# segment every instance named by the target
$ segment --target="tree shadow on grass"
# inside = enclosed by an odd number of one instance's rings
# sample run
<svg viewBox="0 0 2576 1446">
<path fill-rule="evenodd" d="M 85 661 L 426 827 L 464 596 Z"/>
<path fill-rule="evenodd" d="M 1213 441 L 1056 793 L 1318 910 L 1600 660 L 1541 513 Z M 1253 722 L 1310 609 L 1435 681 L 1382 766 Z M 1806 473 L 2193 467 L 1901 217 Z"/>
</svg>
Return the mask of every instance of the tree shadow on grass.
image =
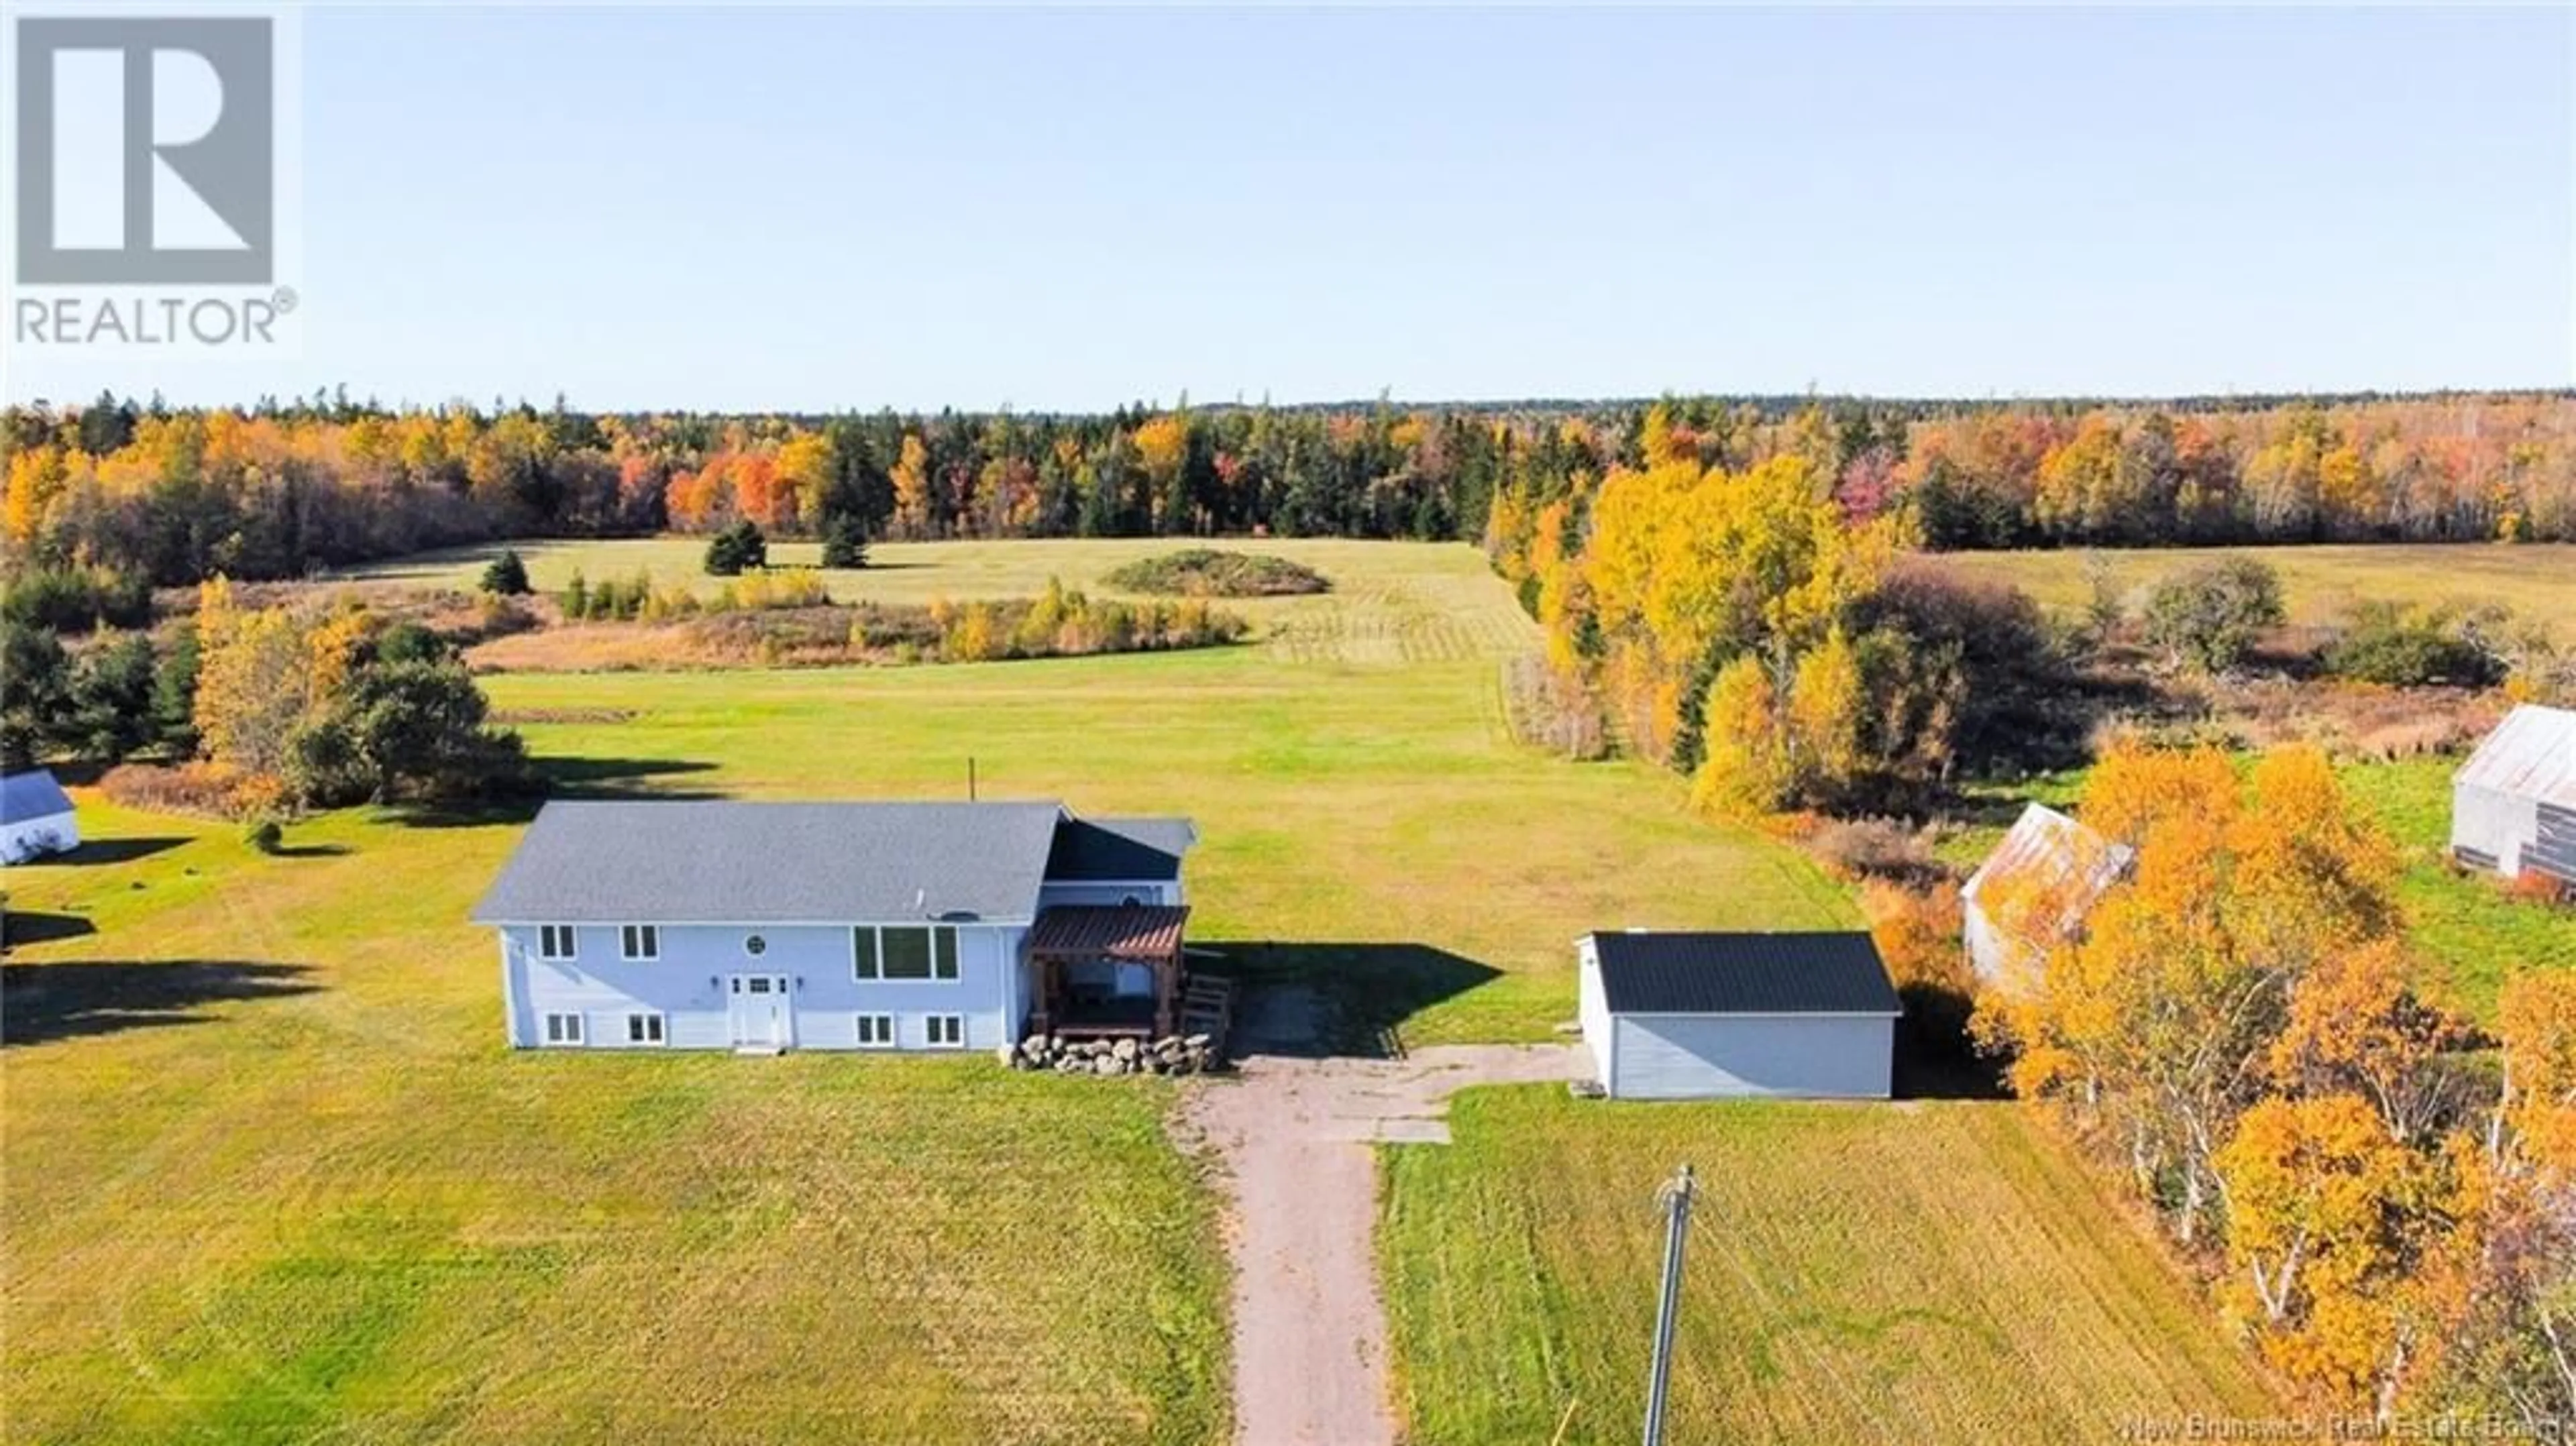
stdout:
<svg viewBox="0 0 2576 1446">
<path fill-rule="evenodd" d="M 91 935 L 97 932 L 95 924 L 90 919 L 78 915 L 13 909 L 5 911 L 5 921 L 0 921 L 0 943 L 11 948 Z"/>
<path fill-rule="evenodd" d="M 172 849 L 190 841 L 186 836 L 139 836 L 87 840 L 75 849 L 39 861 L 54 866 L 83 866 L 128 863 Z"/>
<path fill-rule="evenodd" d="M 548 799 L 615 799 L 710 800 L 728 796 L 711 789 L 674 787 L 659 781 L 668 777 L 714 771 L 716 764 L 696 760 L 603 758 L 571 755 L 532 758 L 535 781 L 523 790 L 485 799 L 398 805 L 391 815 L 406 826 L 428 828 L 466 828 L 529 822 Z"/>
<path fill-rule="evenodd" d="M 2003 1077 L 2002 1061 L 1978 1051 L 1968 1029 L 1974 1006 L 1965 995 L 1928 985 L 1914 984 L 1900 989 L 1905 1015 L 1896 1023 L 1893 1092 L 1898 1099 L 2002 1100 L 2012 1097 Z"/>
<path fill-rule="evenodd" d="M 39 965 L 19 964 L 0 965 L 0 1048 L 209 1021 L 206 1005 L 279 998 L 316 992 L 320 986 L 302 981 L 308 970 L 301 966 L 235 961 L 69 961 Z"/>
<path fill-rule="evenodd" d="M 1501 977 L 1500 970 L 1429 945 L 1385 942 L 1238 941 L 1192 946 L 1190 971 L 1236 981 L 1232 1053 L 1308 1058 L 1344 1057 L 1389 1058 L 1402 1055 L 1401 1025 L 1415 1014 Z"/>
</svg>

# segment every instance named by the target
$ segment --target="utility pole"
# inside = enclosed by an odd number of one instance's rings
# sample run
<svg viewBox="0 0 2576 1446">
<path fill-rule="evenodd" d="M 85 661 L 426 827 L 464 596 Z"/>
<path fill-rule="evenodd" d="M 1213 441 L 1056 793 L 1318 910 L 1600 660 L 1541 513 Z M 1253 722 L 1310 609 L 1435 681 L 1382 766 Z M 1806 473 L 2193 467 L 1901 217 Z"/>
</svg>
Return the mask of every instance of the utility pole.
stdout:
<svg viewBox="0 0 2576 1446">
<path fill-rule="evenodd" d="M 1661 1446 L 1667 1390 L 1683 1272 L 1684 1249 L 1694 1192 L 1694 1179 L 1691 1167 L 1684 1163 L 1675 1178 L 1659 1190 L 1659 1201 L 1667 1215 L 1667 1232 L 1661 1292 L 1655 1334 L 1643 1438 L 1644 1446 Z"/>
</svg>

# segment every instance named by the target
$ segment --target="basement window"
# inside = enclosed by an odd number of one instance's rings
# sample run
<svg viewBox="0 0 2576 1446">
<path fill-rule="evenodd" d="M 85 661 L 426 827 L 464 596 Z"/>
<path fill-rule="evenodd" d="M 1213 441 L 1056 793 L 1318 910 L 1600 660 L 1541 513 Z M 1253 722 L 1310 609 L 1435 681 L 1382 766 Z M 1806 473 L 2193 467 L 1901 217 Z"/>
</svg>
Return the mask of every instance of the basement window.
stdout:
<svg viewBox="0 0 2576 1446">
<path fill-rule="evenodd" d="M 577 1046 L 583 1043 L 583 1016 L 578 1013 L 548 1013 L 543 1016 L 544 1042 L 550 1046 Z"/>
<path fill-rule="evenodd" d="M 962 1015 L 926 1015 L 927 1043 L 931 1048 L 956 1048 L 964 1046 Z"/>
<path fill-rule="evenodd" d="M 856 1043 L 863 1048 L 893 1048 L 896 1043 L 893 1016 L 888 1014 L 861 1014 L 856 1017 Z"/>
<path fill-rule="evenodd" d="M 660 1013 L 631 1013 L 626 1016 L 627 1042 L 633 1045 L 662 1045 L 665 1041 L 665 1019 Z"/>
</svg>

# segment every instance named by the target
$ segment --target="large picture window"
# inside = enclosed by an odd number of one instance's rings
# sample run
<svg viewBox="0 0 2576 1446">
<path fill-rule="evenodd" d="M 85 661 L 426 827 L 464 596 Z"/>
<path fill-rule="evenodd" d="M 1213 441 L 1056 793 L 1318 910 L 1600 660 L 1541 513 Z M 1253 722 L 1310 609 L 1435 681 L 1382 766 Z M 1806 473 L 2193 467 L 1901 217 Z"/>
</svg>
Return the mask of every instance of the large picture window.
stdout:
<svg viewBox="0 0 2576 1446">
<path fill-rule="evenodd" d="M 948 926 L 863 926 L 853 930 L 854 976 L 861 980 L 914 981 L 947 981 L 959 978 L 958 930 Z"/>
</svg>

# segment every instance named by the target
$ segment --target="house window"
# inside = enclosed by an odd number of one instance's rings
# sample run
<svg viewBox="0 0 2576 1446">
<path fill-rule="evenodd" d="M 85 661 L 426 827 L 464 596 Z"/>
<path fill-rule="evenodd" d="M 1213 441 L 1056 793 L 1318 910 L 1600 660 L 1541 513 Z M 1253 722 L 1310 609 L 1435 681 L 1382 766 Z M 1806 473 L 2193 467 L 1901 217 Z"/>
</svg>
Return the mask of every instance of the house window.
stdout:
<svg viewBox="0 0 2576 1446">
<path fill-rule="evenodd" d="M 649 961 L 659 958 L 658 925 L 626 925 L 621 928 L 621 955 L 627 961 Z"/>
<path fill-rule="evenodd" d="M 658 1013 L 631 1013 L 626 1016 L 627 1040 L 628 1044 L 647 1045 L 659 1045 L 665 1043 L 664 1028 L 664 1017 Z"/>
<path fill-rule="evenodd" d="M 549 1013 L 543 1016 L 544 1040 L 547 1045 L 579 1045 L 583 1043 L 583 1017 L 578 1013 Z"/>
<path fill-rule="evenodd" d="M 954 927 L 895 926 L 878 929 L 874 955 L 875 973 L 867 972 L 872 959 L 863 947 L 858 956 L 859 977 L 892 980 L 954 980 L 959 977 L 957 931 Z"/>
<path fill-rule="evenodd" d="M 881 977 L 876 929 L 862 925 L 853 930 L 854 973 L 857 980 L 873 980 Z"/>
<path fill-rule="evenodd" d="M 893 1015 L 885 1014 L 861 1014 L 856 1017 L 856 1042 L 861 1048 L 891 1048 L 896 1044 Z"/>
<path fill-rule="evenodd" d="M 926 1015 L 927 1042 L 930 1047 L 939 1048 L 962 1047 L 964 1042 L 962 1015 Z"/>
<path fill-rule="evenodd" d="M 540 957 L 546 960 L 571 960 L 577 957 L 577 941 L 575 927 L 568 925 L 543 925 L 540 929 Z"/>
</svg>

